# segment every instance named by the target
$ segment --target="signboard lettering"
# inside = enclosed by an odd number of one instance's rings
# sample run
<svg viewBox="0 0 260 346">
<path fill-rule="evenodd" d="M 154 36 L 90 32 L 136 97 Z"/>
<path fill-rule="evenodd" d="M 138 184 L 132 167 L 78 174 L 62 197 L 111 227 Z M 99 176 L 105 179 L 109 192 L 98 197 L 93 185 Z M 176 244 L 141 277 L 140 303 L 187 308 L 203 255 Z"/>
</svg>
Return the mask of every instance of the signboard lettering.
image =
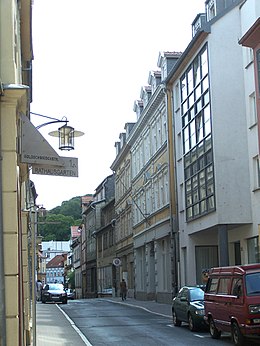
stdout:
<svg viewBox="0 0 260 346">
<path fill-rule="evenodd" d="M 61 157 L 64 163 L 63 167 L 48 165 L 37 165 L 33 164 L 32 167 L 32 174 L 46 175 L 53 176 L 74 177 L 78 177 L 78 160 L 77 158 L 65 157 Z"/>
</svg>

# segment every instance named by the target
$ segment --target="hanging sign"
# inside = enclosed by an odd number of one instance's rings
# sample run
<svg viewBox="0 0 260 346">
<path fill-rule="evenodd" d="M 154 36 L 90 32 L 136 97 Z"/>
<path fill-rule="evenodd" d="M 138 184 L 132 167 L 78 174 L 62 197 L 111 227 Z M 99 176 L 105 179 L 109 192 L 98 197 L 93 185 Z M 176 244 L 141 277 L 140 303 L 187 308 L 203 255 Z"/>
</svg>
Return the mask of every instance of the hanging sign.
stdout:
<svg viewBox="0 0 260 346">
<path fill-rule="evenodd" d="M 53 176 L 74 177 L 78 177 L 78 158 L 68 157 L 60 157 L 64 163 L 63 167 L 47 165 L 42 165 L 32 164 L 32 174 L 46 175 Z"/>
</svg>

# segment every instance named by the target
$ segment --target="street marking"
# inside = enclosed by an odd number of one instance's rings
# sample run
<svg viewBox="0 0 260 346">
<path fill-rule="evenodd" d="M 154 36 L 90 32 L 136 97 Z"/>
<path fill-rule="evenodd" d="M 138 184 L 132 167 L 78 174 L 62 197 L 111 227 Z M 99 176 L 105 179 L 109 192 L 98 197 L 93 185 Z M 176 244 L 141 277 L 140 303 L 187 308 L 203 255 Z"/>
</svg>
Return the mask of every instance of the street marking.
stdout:
<svg viewBox="0 0 260 346">
<path fill-rule="evenodd" d="M 144 307 L 139 306 L 137 305 L 124 302 L 120 302 L 111 300 L 109 299 L 104 299 L 107 301 L 117 304 L 125 305 L 141 309 L 150 313 L 165 317 L 170 318 L 173 316 L 162 314 L 163 313 L 158 313 L 150 310 Z"/>
<path fill-rule="evenodd" d="M 81 338 L 84 343 L 88 346 L 93 346 L 85 336 L 79 329 L 75 324 L 64 311 L 60 308 L 58 304 L 55 304 L 58 308 L 63 314 L 67 320 L 68 320 L 71 325 L 75 330 Z"/>
</svg>

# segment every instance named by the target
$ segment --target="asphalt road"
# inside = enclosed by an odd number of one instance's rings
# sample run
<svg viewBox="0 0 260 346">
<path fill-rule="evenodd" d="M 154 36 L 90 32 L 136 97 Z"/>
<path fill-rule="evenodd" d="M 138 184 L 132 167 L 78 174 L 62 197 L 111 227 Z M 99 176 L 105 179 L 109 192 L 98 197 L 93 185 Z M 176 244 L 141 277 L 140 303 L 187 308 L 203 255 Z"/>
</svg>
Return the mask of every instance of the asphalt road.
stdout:
<svg viewBox="0 0 260 346">
<path fill-rule="evenodd" d="M 57 305 L 53 303 L 47 304 L 37 303 L 37 339 L 36 346 L 105 346 L 109 345 L 118 346 L 161 346 L 207 346 L 229 346 L 233 345 L 229 334 L 225 334 L 218 340 L 212 339 L 207 331 L 203 332 L 190 332 L 187 325 L 183 325 L 180 327 L 173 327 L 169 305 L 163 304 L 145 302 L 140 303 L 134 300 L 128 300 L 122 303 L 120 300 L 104 299 L 93 299 L 69 301 L 67 305 Z M 260 345 L 260 340 L 253 342 L 251 339 L 246 346 L 253 346 Z"/>
<path fill-rule="evenodd" d="M 106 346 L 111 344 L 114 346 L 131 346 L 143 346 L 147 344 L 150 346 L 168 345 L 183 346 L 224 345 L 232 345 L 229 334 L 218 340 L 213 340 L 210 336 L 208 332 L 200 332 L 194 333 L 190 332 L 187 326 L 178 327 L 174 327 L 171 318 L 151 313 L 139 308 L 115 303 L 100 299 L 91 299 L 89 300 L 80 300 L 71 302 L 67 305 L 61 305 L 60 307 L 69 317 L 75 324 L 80 331 L 84 334 L 90 345 L 95 346 Z"/>
</svg>

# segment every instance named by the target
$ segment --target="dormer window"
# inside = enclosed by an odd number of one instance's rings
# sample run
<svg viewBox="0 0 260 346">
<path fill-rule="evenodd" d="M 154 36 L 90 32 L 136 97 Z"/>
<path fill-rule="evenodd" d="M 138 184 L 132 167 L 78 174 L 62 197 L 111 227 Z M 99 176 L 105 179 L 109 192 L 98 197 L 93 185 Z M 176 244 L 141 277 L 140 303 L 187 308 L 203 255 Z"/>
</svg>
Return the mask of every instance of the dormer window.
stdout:
<svg viewBox="0 0 260 346">
<path fill-rule="evenodd" d="M 194 20 L 192 24 L 192 33 L 193 37 L 195 36 L 197 32 L 201 30 L 203 26 L 206 22 L 206 15 L 205 13 L 201 13 L 197 15 Z"/>
<path fill-rule="evenodd" d="M 209 0 L 206 4 L 207 21 L 209 21 L 216 16 L 216 0 Z"/>
<path fill-rule="evenodd" d="M 155 92 L 157 85 L 156 80 L 157 79 L 153 78 L 152 85 L 152 92 Z"/>
<path fill-rule="evenodd" d="M 149 85 L 147 86 L 143 86 L 141 90 L 140 97 L 143 102 L 143 108 L 145 108 L 149 101 L 151 94 L 151 86 Z"/>
<path fill-rule="evenodd" d="M 162 76 L 162 80 L 164 80 L 167 76 L 167 63 L 166 59 L 164 59 L 161 69 Z"/>
</svg>

